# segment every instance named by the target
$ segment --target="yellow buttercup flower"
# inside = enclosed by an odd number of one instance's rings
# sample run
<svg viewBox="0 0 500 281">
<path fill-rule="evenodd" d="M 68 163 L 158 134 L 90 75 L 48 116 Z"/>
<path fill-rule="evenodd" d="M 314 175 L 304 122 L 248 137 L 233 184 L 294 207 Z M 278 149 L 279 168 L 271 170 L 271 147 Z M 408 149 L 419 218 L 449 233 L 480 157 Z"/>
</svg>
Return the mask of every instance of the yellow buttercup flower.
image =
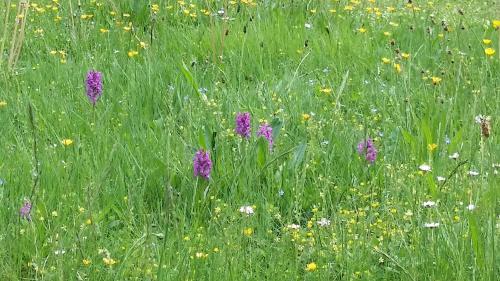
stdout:
<svg viewBox="0 0 500 281">
<path fill-rule="evenodd" d="M 71 146 L 69 145 L 73 144 L 73 140 L 69 139 L 64 139 L 61 141 L 61 145 L 62 144 L 65 146 Z"/>
<path fill-rule="evenodd" d="M 492 25 L 494 29 L 498 29 L 500 26 L 500 20 L 493 20 Z"/>
<path fill-rule="evenodd" d="M 383 57 L 382 60 L 383 63 L 386 64 L 390 64 L 391 62 L 391 60 L 387 58 Z"/>
<path fill-rule="evenodd" d="M 358 31 L 358 32 L 362 33 L 366 33 L 367 31 L 368 30 L 362 27 L 357 29 Z"/>
<path fill-rule="evenodd" d="M 100 27 L 100 32 L 103 33 L 108 33 L 109 31 L 109 29 L 101 28 Z"/>
<path fill-rule="evenodd" d="M 112 266 L 116 264 L 116 261 L 113 259 L 108 257 L 104 257 L 103 260 L 104 264 L 107 266 Z"/>
<path fill-rule="evenodd" d="M 158 13 L 160 9 L 158 4 L 152 4 L 151 7 L 152 12 L 156 14 L 157 13 Z"/>
<path fill-rule="evenodd" d="M 404 53 L 404 51 L 401 55 L 403 59 L 409 59 L 410 58 L 410 54 L 408 53 Z"/>
<path fill-rule="evenodd" d="M 330 88 L 321 88 L 320 91 L 321 93 L 330 94 L 332 91 L 332 89 Z"/>
<path fill-rule="evenodd" d="M 311 272 L 315 271 L 316 269 L 317 271 L 317 264 L 314 262 L 310 262 L 312 263 L 308 263 L 306 266 L 306 271 Z"/>
<path fill-rule="evenodd" d="M 487 45 L 491 44 L 492 40 L 490 39 L 484 39 L 482 40 L 483 44 Z"/>
<path fill-rule="evenodd" d="M 443 80 L 441 78 L 437 77 L 433 77 L 435 76 L 431 77 L 432 83 L 435 85 L 441 84 L 439 83 Z"/>
<path fill-rule="evenodd" d="M 82 262 L 84 266 L 89 266 L 91 264 L 91 260 L 89 259 L 83 259 Z"/>
<path fill-rule="evenodd" d="M 133 57 L 137 56 L 139 53 L 139 52 L 134 50 L 130 50 L 128 53 L 128 57 L 132 58 Z"/>
<path fill-rule="evenodd" d="M 494 55 L 496 51 L 494 50 L 496 49 L 490 48 L 486 48 L 484 51 L 486 55 L 490 57 Z"/>
<path fill-rule="evenodd" d="M 302 114 L 302 119 L 303 121 L 307 121 L 310 120 L 311 116 L 311 115 L 307 113 L 303 113 L 305 114 Z"/>
<path fill-rule="evenodd" d="M 429 152 L 433 152 L 438 146 L 437 144 L 433 143 L 432 144 L 428 144 L 427 149 L 428 147 Z"/>
<path fill-rule="evenodd" d="M 401 73 L 402 69 L 401 70 L 401 65 L 396 63 L 395 62 L 394 67 L 397 73 Z"/>
<path fill-rule="evenodd" d="M 252 236 L 254 232 L 252 228 L 248 227 L 250 228 L 245 228 L 243 232 L 244 235 L 248 237 Z"/>
</svg>

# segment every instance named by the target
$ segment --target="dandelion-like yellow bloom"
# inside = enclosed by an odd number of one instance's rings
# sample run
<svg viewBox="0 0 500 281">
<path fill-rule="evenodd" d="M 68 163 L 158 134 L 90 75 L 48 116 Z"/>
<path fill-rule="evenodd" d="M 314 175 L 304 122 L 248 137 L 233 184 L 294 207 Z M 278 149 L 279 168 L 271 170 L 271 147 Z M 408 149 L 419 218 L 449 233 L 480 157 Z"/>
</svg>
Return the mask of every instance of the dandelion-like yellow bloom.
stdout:
<svg viewBox="0 0 500 281">
<path fill-rule="evenodd" d="M 433 152 L 438 146 L 437 144 L 433 143 L 432 144 L 428 144 L 428 145 L 427 147 L 429 152 Z"/>
<path fill-rule="evenodd" d="M 383 57 L 382 60 L 383 63 L 386 64 L 390 64 L 391 62 L 391 60 L 387 58 Z"/>
<path fill-rule="evenodd" d="M 401 73 L 402 71 L 401 65 L 397 63 L 396 64 L 395 62 L 394 67 L 397 73 Z"/>
<path fill-rule="evenodd" d="M 250 228 L 245 228 L 243 232 L 244 235 L 248 237 L 252 236 L 254 232 L 253 229 L 254 228 L 252 228 L 248 227 Z"/>
<path fill-rule="evenodd" d="M 312 263 L 308 263 L 306 266 L 306 271 L 311 272 L 315 271 L 316 269 L 317 271 L 317 264 L 314 262 L 310 262 Z"/>
<path fill-rule="evenodd" d="M 101 28 L 100 27 L 100 32 L 103 33 L 108 33 L 109 31 L 109 29 Z"/>
<path fill-rule="evenodd" d="M 403 59 L 409 59 L 410 58 L 410 54 L 408 53 L 404 53 L 404 51 L 401 55 Z"/>
<path fill-rule="evenodd" d="M 441 84 L 439 83 L 443 80 L 441 78 L 437 77 L 433 77 L 435 76 L 431 77 L 432 83 L 435 85 Z"/>
<path fill-rule="evenodd" d="M 358 31 L 358 32 L 362 33 L 366 33 L 367 31 L 368 30 L 362 27 L 357 29 Z"/>
<path fill-rule="evenodd" d="M 310 120 L 311 116 L 311 115 L 307 113 L 303 113 L 305 114 L 302 114 L 302 119 L 303 121 L 307 121 Z"/>
<path fill-rule="evenodd" d="M 151 9 L 154 14 L 158 13 L 160 9 L 158 4 L 152 4 Z"/>
<path fill-rule="evenodd" d="M 496 29 L 500 28 L 500 20 L 493 20 L 492 25 L 494 29 Z"/>
<path fill-rule="evenodd" d="M 109 257 L 105 257 L 104 256 L 103 261 L 106 266 L 112 266 L 116 264 L 116 261 L 113 259 Z"/>
<path fill-rule="evenodd" d="M 482 40 L 483 44 L 487 45 L 491 44 L 492 40 L 490 39 L 484 39 Z"/>
<path fill-rule="evenodd" d="M 330 94 L 332 91 L 332 89 L 330 88 L 321 88 L 320 91 L 321 93 Z"/>
<path fill-rule="evenodd" d="M 490 57 L 494 55 L 496 51 L 494 50 L 496 49 L 490 48 L 486 48 L 484 51 L 486 55 Z"/>
<path fill-rule="evenodd" d="M 83 259 L 82 262 L 84 266 L 89 266 L 91 264 L 91 260 L 89 259 Z"/>
<path fill-rule="evenodd" d="M 64 139 L 61 141 L 61 145 L 62 144 L 65 146 L 69 146 L 73 144 L 73 140 L 69 139 Z"/>
<path fill-rule="evenodd" d="M 139 53 L 139 52 L 134 50 L 130 50 L 127 54 L 128 54 L 128 57 L 132 58 L 138 55 Z"/>
</svg>

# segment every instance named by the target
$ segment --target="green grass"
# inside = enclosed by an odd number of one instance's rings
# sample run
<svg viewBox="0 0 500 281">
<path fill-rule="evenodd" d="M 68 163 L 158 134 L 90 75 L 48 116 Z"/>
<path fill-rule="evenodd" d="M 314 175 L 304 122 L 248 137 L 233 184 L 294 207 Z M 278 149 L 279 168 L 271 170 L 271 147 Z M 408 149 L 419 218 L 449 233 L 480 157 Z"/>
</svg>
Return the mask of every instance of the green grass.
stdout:
<svg viewBox="0 0 500 281">
<path fill-rule="evenodd" d="M 499 33 L 491 23 L 500 17 L 494 3 L 475 1 L 436 1 L 408 6 L 400 1 L 241 1 L 192 1 L 181 5 L 176 1 L 158 1 L 160 11 L 155 15 L 144 1 L 38 1 L 29 8 L 23 45 L 17 64 L 8 70 L 8 59 L 17 8 L 0 1 L 1 15 L 7 15 L 7 34 L 1 34 L 0 113 L 0 204 L 0 280 L 496 280 L 500 274 L 499 233 L 500 144 L 499 140 L 500 92 Z M 91 68 L 103 72 L 104 93 L 94 108 L 85 95 L 85 75 Z M 193 156 L 200 147 L 210 150 L 213 168 L 210 180 L 193 177 Z M 235 114 L 246 111 L 252 114 L 252 137 L 247 141 L 234 134 Z M 373 166 L 356 153 L 357 143 L 371 136 L 379 153 Z M 276 139 L 272 152 L 255 135 L 260 122 L 272 123 Z M 491 116 L 491 134 L 485 138 L 474 118 L 479 115 Z M 26 198 L 33 202 L 32 221 L 21 219 L 18 212 Z M 242 205 L 254 205 L 255 215 L 247 216 L 238 211 Z M 421 207 L 429 199 L 438 203 L 433 209 Z M 433 168 L 429 173 L 418 172 L 424 162 Z M 324 217 L 332 222 L 323 228 L 317 224 Z M 441 223 L 437 229 L 424 228 L 430 222 Z M 497 50 L 492 57 L 484 54 L 487 47 Z M 62 146 L 62 139 L 72 139 L 72 145 Z M 456 161 L 448 157 L 457 151 L 460 156 Z M 317 270 L 305 270 L 314 261 Z M 128 51 L 138 51 L 138 55 L 129 58 Z M 443 79 L 434 86 L 431 77 Z M 107 264 L 103 258 L 113 259 L 114 265 Z M 216 14 L 224 6 L 225 16 Z M 485 46 L 483 38 L 493 41 Z M 392 61 L 384 65 L 382 57 Z"/>
</svg>

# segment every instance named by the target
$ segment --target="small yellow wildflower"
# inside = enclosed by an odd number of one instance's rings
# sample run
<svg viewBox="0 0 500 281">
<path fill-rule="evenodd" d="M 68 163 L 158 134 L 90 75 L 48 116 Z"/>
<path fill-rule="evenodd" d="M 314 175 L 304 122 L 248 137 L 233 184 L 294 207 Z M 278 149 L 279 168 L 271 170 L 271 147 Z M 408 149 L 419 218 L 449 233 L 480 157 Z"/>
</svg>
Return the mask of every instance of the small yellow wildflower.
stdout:
<svg viewBox="0 0 500 281">
<path fill-rule="evenodd" d="M 383 63 L 386 64 L 390 64 L 391 62 L 391 60 L 387 58 L 383 57 L 382 60 Z"/>
<path fill-rule="evenodd" d="M 113 259 L 109 257 L 105 257 L 104 256 L 103 261 L 106 266 L 112 266 L 116 264 L 116 261 Z"/>
<path fill-rule="evenodd" d="M 195 254 L 196 258 L 207 258 L 208 256 L 209 255 L 202 252 L 198 252 Z"/>
<path fill-rule="evenodd" d="M 63 139 L 61 142 L 61 144 L 65 146 L 69 146 L 73 144 L 73 140 L 69 139 Z"/>
<path fill-rule="evenodd" d="M 321 88 L 320 91 L 321 93 L 330 94 L 332 91 L 332 89 L 330 88 Z"/>
<path fill-rule="evenodd" d="M 362 33 L 366 33 L 367 31 L 368 30 L 362 27 L 357 29 L 358 31 L 358 32 Z"/>
<path fill-rule="evenodd" d="M 492 40 L 490 39 L 484 39 L 482 40 L 483 44 L 487 45 L 491 44 Z"/>
<path fill-rule="evenodd" d="M 308 263 L 306 266 L 306 271 L 311 272 L 315 271 L 316 269 L 317 271 L 317 264 L 314 262 L 310 262 L 312 263 Z"/>
<path fill-rule="evenodd" d="M 90 225 L 92 224 L 92 220 L 90 218 L 86 220 L 85 223 L 85 224 Z"/>
<path fill-rule="evenodd" d="M 500 20 L 493 20 L 492 25 L 494 29 L 496 29 L 500 28 Z"/>
<path fill-rule="evenodd" d="M 141 41 L 139 44 L 142 49 L 146 49 L 148 45 L 144 42 Z"/>
<path fill-rule="evenodd" d="M 132 58 L 133 57 L 137 56 L 139 53 L 139 52 L 134 50 L 130 50 L 128 53 L 128 57 Z"/>
<path fill-rule="evenodd" d="M 433 152 L 438 146 L 437 144 L 433 143 L 432 144 L 428 144 L 427 148 L 429 152 Z"/>
<path fill-rule="evenodd" d="M 305 114 L 302 114 L 302 119 L 304 122 L 310 120 L 311 116 L 311 115 L 307 113 L 303 113 Z"/>
<path fill-rule="evenodd" d="M 83 20 L 88 20 L 92 18 L 94 16 L 90 14 L 83 14 L 79 17 Z"/>
<path fill-rule="evenodd" d="M 409 59 L 410 58 L 410 54 L 408 53 L 404 53 L 404 51 L 401 55 L 403 59 Z"/>
<path fill-rule="evenodd" d="M 433 76 L 432 78 L 431 76 L 431 78 L 433 85 L 437 85 L 441 83 L 440 82 L 443 80 L 441 78 Z"/>
<path fill-rule="evenodd" d="M 490 48 L 486 48 L 484 51 L 486 55 L 490 57 L 494 55 L 496 51 L 494 50 L 496 49 Z"/>
<path fill-rule="evenodd" d="M 386 31 L 383 33 L 385 37 L 386 35 L 387 37 L 392 35 L 391 32 Z"/>
<path fill-rule="evenodd" d="M 101 28 L 100 27 L 100 32 L 103 33 L 108 33 L 109 31 L 109 29 Z"/>
<path fill-rule="evenodd" d="M 250 228 L 245 228 L 243 232 L 244 235 L 248 237 L 252 236 L 254 232 L 252 228 L 248 227 Z"/>
<path fill-rule="evenodd" d="M 395 62 L 394 67 L 397 73 L 401 73 L 402 69 L 401 70 L 401 65 L 397 63 L 396 64 Z"/>
<path fill-rule="evenodd" d="M 84 266 L 89 266 L 91 264 L 91 260 L 89 259 L 83 259 L 82 262 Z"/>
<path fill-rule="evenodd" d="M 0 101 L 0 108 L 2 108 L 6 106 L 7 106 L 7 102 L 3 101 Z"/>
<path fill-rule="evenodd" d="M 158 4 L 152 4 L 151 9 L 154 14 L 158 13 L 160 9 Z"/>
</svg>

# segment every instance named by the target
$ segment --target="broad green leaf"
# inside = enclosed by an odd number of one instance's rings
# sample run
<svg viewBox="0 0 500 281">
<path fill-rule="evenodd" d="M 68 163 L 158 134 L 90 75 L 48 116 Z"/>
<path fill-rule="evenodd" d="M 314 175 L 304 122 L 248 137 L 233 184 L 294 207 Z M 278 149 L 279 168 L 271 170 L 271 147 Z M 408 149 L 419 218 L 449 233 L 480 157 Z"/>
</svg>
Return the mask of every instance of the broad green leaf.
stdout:
<svg viewBox="0 0 500 281">
<path fill-rule="evenodd" d="M 208 150 L 207 145 L 206 134 L 204 132 L 200 132 L 198 136 L 198 142 L 199 146 L 205 150 Z"/>
<path fill-rule="evenodd" d="M 279 135 L 280 132 L 283 125 L 283 122 L 278 118 L 274 118 L 271 123 L 272 130 L 272 134 L 273 140 L 276 140 Z"/>
<path fill-rule="evenodd" d="M 264 166 L 266 162 L 267 154 L 269 150 L 269 144 L 267 140 L 263 137 L 261 137 L 258 139 L 257 146 L 257 162 L 260 168 L 264 167 Z"/>
<path fill-rule="evenodd" d="M 199 97 L 201 98 L 201 92 L 200 94 L 198 85 L 196 82 L 188 68 L 184 62 L 183 61 L 181 67 L 181 71 L 189 84 L 190 84 Z"/>
<path fill-rule="evenodd" d="M 300 143 L 295 150 L 292 160 L 291 164 L 293 168 L 293 169 L 297 169 L 300 165 L 303 162 L 307 146 L 307 144 L 305 143 Z"/>
</svg>

